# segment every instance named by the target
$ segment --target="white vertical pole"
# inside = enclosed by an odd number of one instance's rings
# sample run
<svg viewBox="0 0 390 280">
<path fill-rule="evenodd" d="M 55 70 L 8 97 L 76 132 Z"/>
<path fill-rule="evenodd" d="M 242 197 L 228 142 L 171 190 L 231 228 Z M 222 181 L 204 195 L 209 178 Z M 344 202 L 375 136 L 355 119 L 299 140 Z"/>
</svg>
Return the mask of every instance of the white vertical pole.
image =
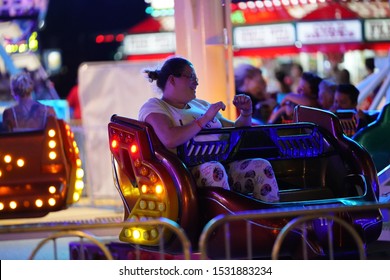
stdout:
<svg viewBox="0 0 390 280">
<path fill-rule="evenodd" d="M 197 92 L 197 97 L 208 101 L 212 103 L 219 101 L 223 101 L 227 106 L 227 110 L 222 112 L 224 116 L 234 120 L 236 113 L 231 103 L 234 95 L 234 72 L 233 72 L 231 36 L 232 31 L 230 17 L 230 0 L 175 0 L 175 20 L 176 42 L 176 54 L 184 57 L 188 59 L 193 63 L 199 79 L 199 84 Z"/>
</svg>

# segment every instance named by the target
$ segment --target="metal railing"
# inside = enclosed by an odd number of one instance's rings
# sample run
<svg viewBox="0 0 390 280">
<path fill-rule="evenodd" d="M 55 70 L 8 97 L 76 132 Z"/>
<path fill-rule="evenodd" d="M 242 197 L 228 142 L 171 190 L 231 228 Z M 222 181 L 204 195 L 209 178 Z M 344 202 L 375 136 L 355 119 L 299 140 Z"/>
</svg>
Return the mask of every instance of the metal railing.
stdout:
<svg viewBox="0 0 390 280">
<path fill-rule="evenodd" d="M 252 228 L 251 224 L 254 220 L 293 217 L 280 231 L 272 247 L 271 259 L 278 259 L 281 247 L 288 233 L 298 228 L 302 229 L 302 245 L 303 259 L 308 259 L 308 254 L 307 241 L 305 243 L 307 222 L 316 219 L 322 218 L 328 226 L 328 238 L 329 258 L 334 260 L 333 247 L 333 237 L 330 224 L 338 224 L 348 232 L 351 236 L 356 245 L 356 250 L 360 259 L 366 259 L 366 254 L 364 244 L 356 230 L 349 224 L 333 214 L 343 212 L 362 211 L 366 211 L 378 209 L 390 209 L 390 201 L 386 203 L 367 203 L 356 206 L 309 206 L 305 209 L 299 208 L 291 208 L 269 209 L 236 213 L 229 215 L 220 215 L 209 221 L 202 231 L 199 241 L 199 251 L 196 258 L 209 259 L 207 249 L 209 244 L 208 241 L 217 228 L 223 227 L 225 239 L 225 258 L 229 259 L 232 257 L 230 249 L 231 244 L 229 223 L 236 221 L 246 221 L 246 234 L 242 236 L 246 238 L 247 255 L 245 259 L 253 259 L 252 234 Z M 91 233 L 116 228 L 120 228 L 132 226 L 158 226 L 163 233 L 162 227 L 166 227 L 176 235 L 181 244 L 183 253 L 182 258 L 188 260 L 193 257 L 191 244 L 183 229 L 177 223 L 165 218 L 142 221 L 97 223 L 85 224 L 49 224 L 45 226 L 39 225 L 24 225 L 0 226 L 0 240 L 7 240 L 6 235 L 8 234 L 12 236 L 19 235 L 29 238 L 38 234 L 51 233 L 51 234 L 39 242 L 29 257 L 29 259 L 34 259 L 43 246 L 51 240 L 53 241 L 54 258 L 58 260 L 58 255 L 57 240 L 65 237 L 78 237 L 80 240 L 80 259 L 85 259 L 84 251 L 85 239 L 91 242 L 103 252 L 105 258 L 109 260 L 114 258 L 111 253 L 107 248 L 106 244 L 100 241 Z M 136 259 L 140 259 L 143 248 L 138 245 L 134 245 Z M 160 242 L 157 253 L 160 255 L 160 259 L 164 259 L 164 243 Z"/>
<path fill-rule="evenodd" d="M 253 256 L 251 224 L 253 220 L 294 217 L 290 222 L 283 227 L 277 237 L 273 246 L 271 258 L 278 259 L 281 246 L 288 233 L 297 228 L 308 221 L 323 218 L 328 225 L 331 225 L 330 220 L 344 228 L 351 235 L 355 243 L 360 259 L 366 259 L 364 244 L 356 230 L 352 226 L 341 219 L 332 214 L 343 212 L 359 211 L 381 209 L 390 209 L 390 202 L 386 203 L 367 203 L 356 206 L 337 206 L 333 207 L 327 206 L 309 206 L 305 209 L 299 208 L 292 208 L 270 209 L 238 213 L 227 215 L 220 215 L 209 221 L 202 231 L 199 241 L 199 249 L 201 259 L 209 259 L 207 251 L 209 239 L 219 227 L 223 227 L 225 242 L 225 259 L 231 259 L 231 251 L 230 228 L 228 224 L 234 221 L 246 221 L 246 234 L 242 236 L 246 238 L 247 258 L 252 260 Z M 328 235 L 329 259 L 334 259 L 332 227 L 328 226 Z M 303 243 L 302 241 L 303 260 L 308 258 L 308 251 L 305 233 L 305 225 L 303 228 Z"/>
<path fill-rule="evenodd" d="M 104 244 L 89 234 L 81 231 L 73 230 L 67 230 L 65 231 L 60 231 L 52 234 L 48 237 L 39 242 L 37 246 L 34 249 L 29 258 L 30 260 L 34 259 L 37 254 L 39 250 L 41 250 L 45 244 L 51 240 L 53 241 L 53 245 L 54 255 L 55 260 L 59 260 L 58 259 L 57 239 L 67 237 L 71 237 L 75 236 L 80 238 L 80 242 L 81 248 L 80 253 L 81 255 L 81 259 L 85 259 L 84 243 L 84 239 L 88 240 L 98 247 L 103 253 L 107 260 L 113 260 L 113 257 L 111 253 Z"/>
<path fill-rule="evenodd" d="M 107 248 L 105 244 L 94 237 L 91 233 L 101 230 L 116 228 L 130 227 L 147 226 L 155 226 L 160 229 L 161 234 L 158 252 L 162 260 L 164 258 L 163 227 L 169 230 L 177 237 L 181 244 L 183 253 L 183 257 L 186 261 L 191 258 L 191 253 L 192 249 L 191 244 L 184 231 L 176 222 L 165 218 L 152 219 L 154 220 L 113 223 L 76 224 L 53 225 L 51 224 L 46 225 L 14 226 L 6 226 L 0 227 L 0 235 L 4 235 L 9 234 L 13 235 L 17 234 L 22 235 L 31 236 L 31 234 L 44 233 L 49 233 L 49 236 L 40 241 L 31 254 L 29 259 L 33 259 L 37 254 L 38 251 L 43 248 L 43 246 L 51 240 L 53 241 L 53 246 L 54 258 L 58 260 L 58 255 L 56 242 L 59 238 L 70 237 L 78 237 L 80 240 L 80 257 L 81 259 L 85 258 L 84 251 L 84 247 L 85 243 L 82 239 L 87 239 L 100 248 L 107 259 L 113 259 L 112 255 Z M 142 249 L 139 245 L 135 245 L 135 256 L 139 259 L 141 254 L 139 253 Z M 90 233 L 83 232 L 88 230 Z"/>
<path fill-rule="evenodd" d="M 390 194 L 385 189 L 386 187 L 390 185 L 390 165 L 378 172 L 378 179 L 380 186 L 381 191 L 381 195 L 386 196 Z M 389 189 L 389 188 L 390 187 L 386 188 Z"/>
</svg>

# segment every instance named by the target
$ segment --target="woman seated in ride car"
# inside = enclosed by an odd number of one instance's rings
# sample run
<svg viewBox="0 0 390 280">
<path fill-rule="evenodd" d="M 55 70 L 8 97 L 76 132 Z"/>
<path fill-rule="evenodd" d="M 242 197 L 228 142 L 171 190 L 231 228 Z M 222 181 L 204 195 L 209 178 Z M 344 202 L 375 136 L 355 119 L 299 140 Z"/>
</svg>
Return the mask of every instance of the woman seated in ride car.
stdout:
<svg viewBox="0 0 390 280">
<path fill-rule="evenodd" d="M 318 97 L 319 85 L 322 80 L 320 77 L 313 73 L 309 72 L 304 72 L 301 77 L 298 86 L 297 93 L 290 93 L 286 95 L 280 103 L 275 109 L 272 113 L 269 119 L 269 123 L 280 123 L 291 122 L 293 118 L 293 110 L 296 105 L 302 105 L 306 106 L 319 108 Z"/>
<path fill-rule="evenodd" d="M 52 107 L 44 105 L 32 99 L 32 93 L 34 88 L 34 84 L 28 73 L 24 72 L 19 73 L 11 76 L 10 87 L 11 85 L 11 92 L 17 103 L 15 106 L 6 109 L 3 113 L 3 125 L 5 129 L 11 132 L 14 131 L 23 131 L 44 129 L 46 123 L 47 117 L 56 115 L 54 110 Z"/>
<path fill-rule="evenodd" d="M 224 110 L 226 106 L 222 101 L 212 104 L 196 98 L 196 89 L 198 85 L 198 81 L 193 64 L 183 57 L 174 56 L 166 60 L 160 69 L 152 70 L 144 70 L 151 82 L 156 81 L 157 86 L 162 92 L 162 98 L 151 98 L 142 106 L 139 112 L 139 120 L 145 121 L 151 125 L 158 137 L 165 146 L 172 151 L 194 137 L 203 129 L 213 128 L 251 126 L 252 104 L 250 97 L 246 95 L 238 95 L 234 97 L 233 103 L 240 112 L 240 116 L 233 122 L 223 117 L 219 111 Z M 266 159 L 257 158 L 232 162 L 225 165 L 215 161 L 208 162 L 192 167 L 191 170 L 198 187 L 209 186 L 215 186 L 233 190 L 247 194 L 252 193 L 255 198 L 270 202 L 279 201 L 278 186 L 270 163 Z"/>
</svg>

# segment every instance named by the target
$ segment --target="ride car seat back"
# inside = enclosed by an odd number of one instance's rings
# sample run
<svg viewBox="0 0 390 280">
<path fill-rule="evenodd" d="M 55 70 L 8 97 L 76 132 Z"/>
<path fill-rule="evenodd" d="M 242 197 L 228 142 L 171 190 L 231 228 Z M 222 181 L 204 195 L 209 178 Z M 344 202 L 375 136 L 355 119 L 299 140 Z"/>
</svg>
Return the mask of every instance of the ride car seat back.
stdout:
<svg viewBox="0 0 390 280">
<path fill-rule="evenodd" d="M 348 174 L 348 178 L 352 178 L 349 175 L 357 176 L 363 176 L 367 183 L 373 191 L 377 199 L 379 196 L 379 185 L 374 162 L 373 161 L 369 153 L 356 142 L 351 139 L 345 134 L 342 126 L 337 116 L 330 112 L 315 108 L 303 106 L 296 106 L 294 112 L 294 122 L 312 122 L 319 126 L 324 135 L 329 134 L 328 141 L 335 144 L 337 148 L 337 153 L 341 158 L 342 161 L 347 168 Z"/>
<path fill-rule="evenodd" d="M 176 155 L 166 149 L 161 143 L 155 134 L 151 126 L 147 123 L 114 115 L 108 126 L 109 139 L 113 165 L 114 181 L 125 208 L 124 221 L 140 221 L 152 218 L 164 217 L 178 222 L 186 231 L 190 237 L 198 234 L 199 228 L 195 218 L 198 214 L 198 208 L 195 184 L 188 170 Z M 119 238 L 125 242 L 146 245 L 158 245 L 162 238 L 169 244 L 172 236 L 165 229 L 161 230 L 153 225 L 144 227 L 126 227 L 122 229 Z M 177 245 L 174 241 L 171 245 L 166 245 L 167 250 L 174 250 Z"/>
<path fill-rule="evenodd" d="M 356 110 L 337 110 L 335 113 L 336 115 L 339 119 L 344 132 L 347 136 L 352 137 L 357 131 L 358 126 L 358 122 L 356 118 Z"/>
<path fill-rule="evenodd" d="M 390 137 L 390 104 L 386 104 L 382 109 L 377 119 L 366 127 L 359 130 L 352 138 L 367 149 L 369 153 L 372 157 L 378 172 L 382 170 L 387 167 L 390 163 L 390 146 L 387 141 Z"/>
</svg>

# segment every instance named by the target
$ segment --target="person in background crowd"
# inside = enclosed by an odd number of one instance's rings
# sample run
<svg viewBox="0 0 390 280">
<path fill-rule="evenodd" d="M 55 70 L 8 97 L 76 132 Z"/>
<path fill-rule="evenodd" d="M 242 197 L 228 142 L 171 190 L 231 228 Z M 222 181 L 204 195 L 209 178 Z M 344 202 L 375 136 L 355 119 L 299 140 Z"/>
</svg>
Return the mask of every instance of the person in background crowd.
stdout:
<svg viewBox="0 0 390 280">
<path fill-rule="evenodd" d="M 20 73 L 13 75 L 10 82 L 12 94 L 18 104 L 10 108 L 6 109 L 3 113 L 3 126 L 9 131 L 21 131 L 43 129 L 46 124 L 46 121 L 49 116 L 56 116 L 54 109 L 52 107 L 44 105 L 32 99 L 32 93 L 34 88 L 34 84 L 28 73 L 24 72 L 20 72 Z"/>
<path fill-rule="evenodd" d="M 67 101 L 71 110 L 71 119 L 79 121 L 81 121 L 81 110 L 79 98 L 78 84 L 76 83 L 71 89 L 68 94 L 66 100 L 67 98 Z"/>
<path fill-rule="evenodd" d="M 325 110 L 329 110 L 331 109 L 333 105 L 335 92 L 336 88 L 336 84 L 329 80 L 323 79 L 319 85 L 318 98 L 318 102 L 320 106 L 320 108 Z"/>
<path fill-rule="evenodd" d="M 222 101 L 211 104 L 206 101 L 195 98 L 198 81 L 194 67 L 186 58 L 174 56 L 167 59 L 159 70 L 144 70 L 150 82 L 156 81 L 156 85 L 162 92 L 162 98 L 151 98 L 142 106 L 139 112 L 139 120 L 149 123 L 164 146 L 176 153 L 176 148 L 196 136 L 202 129 L 213 128 L 250 126 L 252 117 L 252 103 L 249 95 L 239 94 L 234 97 L 233 104 L 240 113 L 239 117 L 233 122 L 223 117 L 219 111 L 225 109 L 225 105 Z M 247 194 L 251 194 L 256 198 L 270 202 L 279 201 L 278 187 L 271 164 L 267 160 L 258 158 L 234 161 L 224 166 L 219 162 L 213 161 L 204 163 L 190 168 L 198 187 L 214 186 Z"/>
<path fill-rule="evenodd" d="M 335 83 L 338 84 L 351 84 L 350 73 L 347 69 L 342 69 L 336 73 L 335 79 Z"/>
<path fill-rule="evenodd" d="M 235 81 L 236 95 L 244 94 L 248 95 L 251 99 L 253 108 L 253 114 L 252 118 L 256 120 L 261 124 L 267 123 L 273 109 L 277 105 L 276 100 L 269 95 L 266 90 L 267 89 L 267 85 L 262 75 L 262 71 L 258 68 L 255 67 L 249 64 L 241 64 L 235 68 L 234 73 L 235 77 Z"/>
<path fill-rule="evenodd" d="M 277 81 L 279 86 L 279 90 L 276 94 L 276 97 L 277 103 L 280 103 L 286 95 L 292 92 L 291 90 L 291 86 L 290 85 L 291 81 L 286 72 L 282 69 L 279 69 L 275 71 L 275 75 L 276 81 Z"/>
<path fill-rule="evenodd" d="M 12 98 L 10 93 L 9 86 L 9 77 L 8 73 L 4 73 L 4 75 L 0 70 L 0 101 L 8 101 Z"/>
<path fill-rule="evenodd" d="M 318 98 L 319 85 L 322 80 L 319 76 L 310 72 L 304 72 L 300 80 L 297 93 L 291 93 L 286 95 L 280 104 L 280 106 L 275 109 L 269 119 L 269 123 L 276 123 L 291 122 L 293 117 L 293 110 L 296 105 L 301 105 L 313 107 L 319 107 Z"/>
<path fill-rule="evenodd" d="M 356 110 L 357 103 L 358 99 L 359 91 L 354 85 L 350 84 L 338 84 L 336 88 L 333 105 L 331 109 L 333 111 L 339 110 L 342 109 L 352 109 Z"/>
<path fill-rule="evenodd" d="M 365 59 L 365 66 L 366 72 L 367 72 L 365 77 L 367 77 L 374 73 L 375 71 L 375 59 L 372 57 L 370 57 Z"/>
<path fill-rule="evenodd" d="M 331 111 L 335 112 L 339 110 L 355 110 L 356 112 L 357 126 L 357 130 L 366 126 L 377 118 L 377 114 L 373 115 L 369 115 L 362 110 L 357 110 L 357 106 L 359 91 L 354 85 L 350 84 L 341 84 L 337 85 L 335 93 L 333 107 L 332 105 Z"/>
<path fill-rule="evenodd" d="M 33 81 L 34 85 L 33 95 L 35 100 L 48 100 L 46 99 L 52 100 L 59 99 L 59 97 L 57 91 L 56 91 L 54 83 L 50 80 L 42 66 L 36 70 L 32 71 L 28 71 L 27 68 L 25 72 L 28 72 L 30 76 Z"/>
<path fill-rule="evenodd" d="M 300 80 L 304 72 L 303 68 L 299 63 L 295 63 L 295 62 L 291 64 L 290 72 L 290 76 L 289 74 L 291 81 L 290 80 L 291 87 L 291 92 L 298 92 L 298 88 L 299 86 Z"/>
</svg>

